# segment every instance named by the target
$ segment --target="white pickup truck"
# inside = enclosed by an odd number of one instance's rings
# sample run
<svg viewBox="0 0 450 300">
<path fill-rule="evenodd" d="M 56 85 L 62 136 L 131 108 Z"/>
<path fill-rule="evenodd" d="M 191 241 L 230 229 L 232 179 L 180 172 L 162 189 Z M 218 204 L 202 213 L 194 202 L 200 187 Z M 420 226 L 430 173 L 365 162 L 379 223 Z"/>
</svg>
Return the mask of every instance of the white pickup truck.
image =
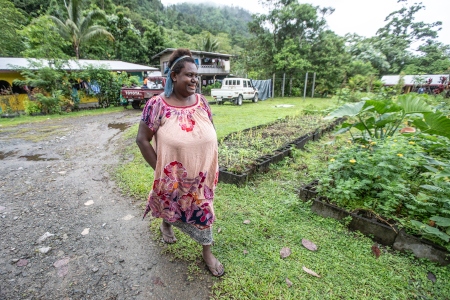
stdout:
<svg viewBox="0 0 450 300">
<path fill-rule="evenodd" d="M 258 90 L 254 87 L 249 79 L 243 78 L 225 78 L 222 82 L 222 87 L 219 89 L 211 89 L 211 96 L 215 99 L 217 104 L 222 104 L 226 101 L 230 101 L 236 105 L 242 105 L 242 100 L 251 100 L 254 102 L 258 102 Z"/>
</svg>

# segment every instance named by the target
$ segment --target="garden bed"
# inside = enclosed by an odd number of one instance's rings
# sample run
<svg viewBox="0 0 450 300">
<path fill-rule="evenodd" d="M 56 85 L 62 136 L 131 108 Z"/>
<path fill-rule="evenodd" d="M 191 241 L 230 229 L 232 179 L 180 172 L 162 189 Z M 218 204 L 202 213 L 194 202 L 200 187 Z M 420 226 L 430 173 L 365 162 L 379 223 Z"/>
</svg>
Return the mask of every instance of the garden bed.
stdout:
<svg viewBox="0 0 450 300">
<path fill-rule="evenodd" d="M 319 140 L 322 135 L 334 129 L 336 125 L 341 123 L 343 119 L 339 119 L 332 122 L 324 121 L 321 116 L 316 116 L 306 115 L 304 116 L 290 117 L 268 124 L 260 125 L 237 132 L 231 134 L 222 139 L 219 143 L 219 181 L 239 185 L 245 184 L 248 180 L 249 176 L 257 172 L 266 172 L 271 164 L 281 161 L 285 157 L 290 155 L 291 148 L 303 149 L 307 142 Z"/>
<path fill-rule="evenodd" d="M 389 246 L 398 251 L 411 252 L 418 258 L 425 258 L 443 265 L 450 265 L 450 253 L 443 247 L 423 238 L 408 234 L 403 230 L 398 230 L 395 224 L 392 220 L 386 220 L 365 211 L 350 212 L 330 203 L 329 199 L 318 195 L 316 191 L 317 181 L 314 181 L 301 187 L 299 191 L 299 197 L 304 201 L 313 201 L 311 210 L 324 217 L 330 217 L 339 220 L 351 216 L 351 220 L 347 227 L 351 230 L 356 230 L 368 236 L 372 237 L 374 241 L 386 246 Z"/>
</svg>

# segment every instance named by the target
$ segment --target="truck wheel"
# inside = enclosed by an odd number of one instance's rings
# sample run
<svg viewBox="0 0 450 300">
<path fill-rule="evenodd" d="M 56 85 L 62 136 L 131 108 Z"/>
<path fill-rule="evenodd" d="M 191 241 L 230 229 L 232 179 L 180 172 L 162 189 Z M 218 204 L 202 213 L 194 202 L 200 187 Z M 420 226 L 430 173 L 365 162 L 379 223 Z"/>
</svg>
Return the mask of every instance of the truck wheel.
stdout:
<svg viewBox="0 0 450 300">
<path fill-rule="evenodd" d="M 140 109 L 141 107 L 141 102 L 140 100 L 136 100 L 132 102 L 132 107 L 135 109 Z"/>
<path fill-rule="evenodd" d="M 237 104 L 235 105 L 241 106 L 242 105 L 243 97 L 242 95 L 239 95 L 235 103 Z"/>
<path fill-rule="evenodd" d="M 255 93 L 254 98 L 253 96 L 252 102 L 256 103 L 257 101 L 258 103 L 258 93 Z"/>
</svg>

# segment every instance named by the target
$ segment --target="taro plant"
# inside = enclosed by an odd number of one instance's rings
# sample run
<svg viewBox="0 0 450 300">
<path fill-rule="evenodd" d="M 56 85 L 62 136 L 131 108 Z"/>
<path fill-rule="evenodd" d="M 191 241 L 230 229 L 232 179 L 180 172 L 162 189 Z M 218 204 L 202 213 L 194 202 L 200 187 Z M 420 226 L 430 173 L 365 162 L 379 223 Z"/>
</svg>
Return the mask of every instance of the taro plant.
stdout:
<svg viewBox="0 0 450 300">
<path fill-rule="evenodd" d="M 331 113 L 325 118 L 330 119 L 344 117 L 348 117 L 347 121 L 343 123 L 341 128 L 337 133 L 339 134 L 347 132 L 351 134 L 353 141 L 359 140 L 364 142 L 375 139 L 383 139 L 396 134 L 404 122 L 409 122 L 419 129 L 424 132 L 450 137 L 450 120 L 440 112 L 434 111 L 428 106 L 420 95 L 413 93 L 399 96 L 397 100 L 367 100 L 354 103 L 348 103 L 342 106 Z M 352 129 L 356 129 L 359 134 L 354 135 Z"/>
</svg>

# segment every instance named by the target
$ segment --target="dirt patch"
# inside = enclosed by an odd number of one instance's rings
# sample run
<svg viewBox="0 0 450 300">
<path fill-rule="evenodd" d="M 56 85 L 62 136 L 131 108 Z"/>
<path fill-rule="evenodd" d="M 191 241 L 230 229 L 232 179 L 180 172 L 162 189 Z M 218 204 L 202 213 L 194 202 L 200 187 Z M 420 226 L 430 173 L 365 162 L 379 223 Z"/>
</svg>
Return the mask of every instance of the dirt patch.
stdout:
<svg viewBox="0 0 450 300">
<path fill-rule="evenodd" d="M 121 136 L 127 128 L 138 122 L 140 113 L 134 110 L 125 110 L 121 112 L 105 115 L 69 118 L 0 129 L 0 237 L 0 299 L 208 299 L 209 289 L 214 280 L 206 271 L 192 281 L 188 279 L 188 263 L 176 261 L 171 263 L 170 258 L 161 254 L 162 247 L 152 239 L 147 220 L 142 221 L 142 210 L 137 200 L 122 193 L 116 186 L 109 171 L 120 161 L 116 150 L 121 147 Z"/>
</svg>

